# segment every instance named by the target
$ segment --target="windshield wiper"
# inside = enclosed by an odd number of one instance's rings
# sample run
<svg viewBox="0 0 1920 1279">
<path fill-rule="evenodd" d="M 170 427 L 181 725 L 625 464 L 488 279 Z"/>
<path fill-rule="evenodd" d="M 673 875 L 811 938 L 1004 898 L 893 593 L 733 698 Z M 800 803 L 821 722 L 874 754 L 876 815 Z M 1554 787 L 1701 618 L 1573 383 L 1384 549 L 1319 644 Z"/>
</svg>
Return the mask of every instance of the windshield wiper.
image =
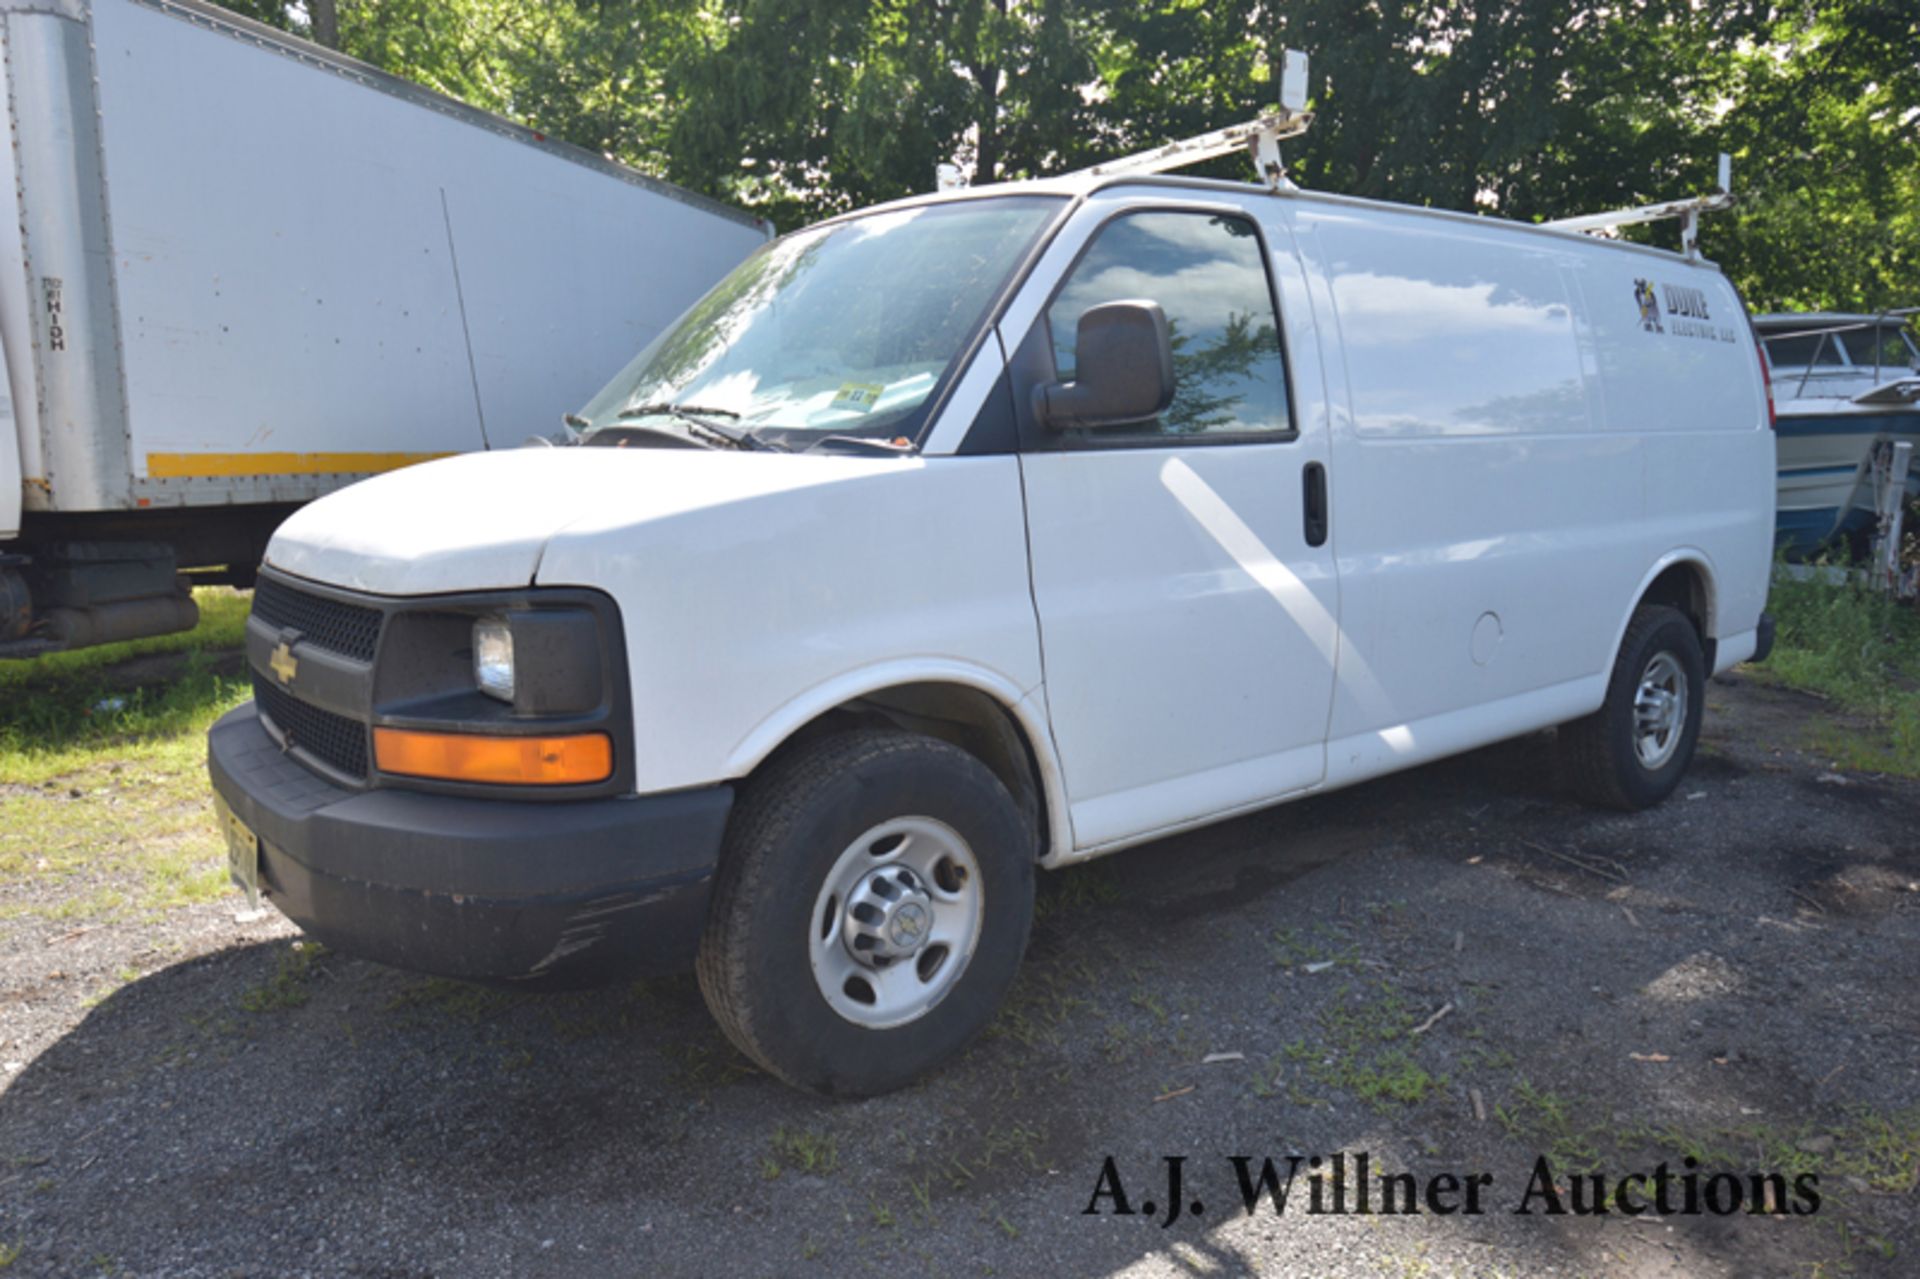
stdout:
<svg viewBox="0 0 1920 1279">
<path fill-rule="evenodd" d="M 789 451 L 771 441 L 760 439 L 750 430 L 732 426 L 711 419 L 720 417 L 738 419 L 741 415 L 735 411 L 714 407 L 658 402 L 624 408 L 616 415 L 623 421 L 652 416 L 667 416 L 685 424 L 710 442 L 717 442 L 718 446 L 747 450 Z"/>
</svg>

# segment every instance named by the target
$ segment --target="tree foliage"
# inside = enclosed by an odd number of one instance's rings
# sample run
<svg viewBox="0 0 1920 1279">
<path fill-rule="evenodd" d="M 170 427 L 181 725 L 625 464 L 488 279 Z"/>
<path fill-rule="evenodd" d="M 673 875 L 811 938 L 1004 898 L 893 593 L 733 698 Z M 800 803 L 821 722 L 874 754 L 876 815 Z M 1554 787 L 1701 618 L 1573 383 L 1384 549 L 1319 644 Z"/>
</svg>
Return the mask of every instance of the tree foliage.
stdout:
<svg viewBox="0 0 1920 1279">
<path fill-rule="evenodd" d="M 1057 172 L 1245 118 L 1274 97 L 1273 68 L 1288 45 L 1311 52 L 1317 124 L 1288 150 L 1296 178 L 1316 189 L 1535 220 L 1706 190 L 1719 150 L 1734 154 L 1738 210 L 1707 220 L 1702 239 L 1758 309 L 1920 304 L 1920 4 L 1904 0 L 1287 0 L 506 0 L 228 0 L 230 8 L 300 34 L 325 36 L 331 12 L 342 51 L 554 135 L 771 216 L 783 226 L 931 187 L 937 165 L 955 162 L 978 182 Z M 1671 225 L 1630 233 L 1672 244 Z M 1237 177 L 1246 166 L 1230 159 L 1211 171 Z"/>
</svg>

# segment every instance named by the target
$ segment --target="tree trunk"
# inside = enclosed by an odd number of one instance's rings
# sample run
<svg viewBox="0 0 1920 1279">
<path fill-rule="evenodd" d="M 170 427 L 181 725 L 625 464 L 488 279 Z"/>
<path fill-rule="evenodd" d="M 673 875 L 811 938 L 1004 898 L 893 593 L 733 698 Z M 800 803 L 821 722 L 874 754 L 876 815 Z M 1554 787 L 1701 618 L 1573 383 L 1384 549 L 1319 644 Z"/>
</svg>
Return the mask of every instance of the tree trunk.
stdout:
<svg viewBox="0 0 1920 1279">
<path fill-rule="evenodd" d="M 311 36 L 314 41 L 330 49 L 339 49 L 339 32 L 337 0 L 308 0 L 307 6 L 311 22 Z"/>
</svg>

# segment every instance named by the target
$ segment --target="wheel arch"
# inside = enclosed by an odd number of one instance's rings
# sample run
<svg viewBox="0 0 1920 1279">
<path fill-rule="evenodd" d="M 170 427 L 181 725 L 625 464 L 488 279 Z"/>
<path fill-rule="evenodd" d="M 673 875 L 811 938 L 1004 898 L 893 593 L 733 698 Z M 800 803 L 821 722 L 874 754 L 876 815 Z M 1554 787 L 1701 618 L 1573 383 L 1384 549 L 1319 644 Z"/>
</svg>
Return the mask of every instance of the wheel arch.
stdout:
<svg viewBox="0 0 1920 1279">
<path fill-rule="evenodd" d="M 746 778 L 774 755 L 839 726 L 881 722 L 948 741 L 980 759 L 999 778 L 1034 825 L 1039 859 L 1046 863 L 1073 847 L 1063 780 L 1036 689 L 1025 693 L 999 675 L 958 662 L 890 664 L 846 675 L 810 690 L 761 723 L 736 749 L 728 760 L 728 776 Z"/>
<path fill-rule="evenodd" d="M 1618 659 L 1620 648 L 1633 616 L 1643 604 L 1663 604 L 1677 609 L 1692 622 L 1699 637 L 1709 673 L 1714 669 L 1717 629 L 1717 587 L 1711 561 L 1703 551 L 1689 547 L 1672 550 L 1664 555 L 1643 575 L 1629 607 L 1618 621 L 1610 648 L 1609 671 Z"/>
</svg>

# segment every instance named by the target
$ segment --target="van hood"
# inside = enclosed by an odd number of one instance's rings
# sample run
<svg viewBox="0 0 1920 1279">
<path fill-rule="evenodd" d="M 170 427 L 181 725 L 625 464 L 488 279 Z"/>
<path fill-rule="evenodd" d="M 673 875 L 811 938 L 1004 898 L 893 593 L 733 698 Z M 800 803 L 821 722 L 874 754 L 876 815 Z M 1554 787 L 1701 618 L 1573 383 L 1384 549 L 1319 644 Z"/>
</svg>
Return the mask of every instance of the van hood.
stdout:
<svg viewBox="0 0 1920 1279">
<path fill-rule="evenodd" d="M 279 527 L 266 550 L 266 563 L 291 574 L 353 590 L 400 596 L 521 587 L 533 584 L 548 544 L 574 524 L 600 532 L 811 487 L 874 480 L 923 466 L 921 460 L 701 450 L 562 447 L 469 454 L 418 465 L 363 481 L 301 507 Z"/>
</svg>

